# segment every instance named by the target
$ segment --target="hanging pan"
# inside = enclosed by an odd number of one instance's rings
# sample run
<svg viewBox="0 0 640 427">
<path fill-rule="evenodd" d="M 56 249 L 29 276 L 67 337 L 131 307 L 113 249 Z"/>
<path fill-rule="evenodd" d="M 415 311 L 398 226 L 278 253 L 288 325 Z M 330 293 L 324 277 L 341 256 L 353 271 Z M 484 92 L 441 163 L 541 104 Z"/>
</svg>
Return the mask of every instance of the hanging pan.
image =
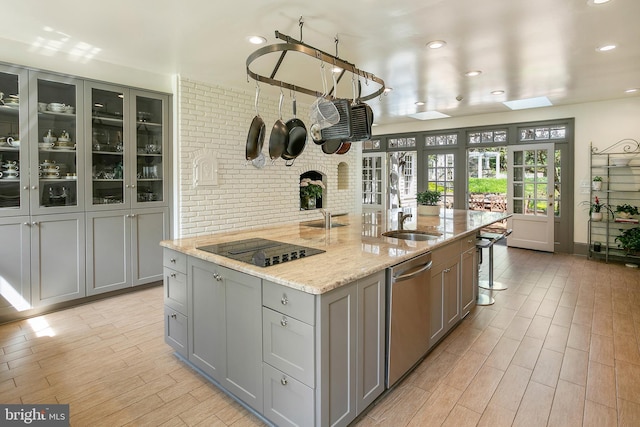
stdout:
<svg viewBox="0 0 640 427">
<path fill-rule="evenodd" d="M 302 153 L 305 147 L 307 138 L 307 130 L 305 125 L 302 120 L 298 119 L 296 116 L 296 100 L 294 95 L 293 100 L 293 118 L 286 122 L 286 127 L 288 131 L 288 142 L 283 153 L 290 157 L 296 158 Z"/>
<path fill-rule="evenodd" d="M 259 155 L 263 147 L 265 132 L 265 125 L 263 119 L 259 116 L 258 110 L 259 86 L 256 85 L 256 89 L 255 106 L 256 114 L 251 123 L 248 133 L 246 145 L 246 160 L 250 161 L 256 159 Z"/>
<path fill-rule="evenodd" d="M 279 102 L 279 117 L 274 124 L 271 133 L 269 141 L 269 150 L 270 158 L 274 161 L 282 156 L 288 144 L 289 136 L 289 132 L 286 125 L 282 119 L 282 105 L 284 96 L 281 90 Z"/>
<path fill-rule="evenodd" d="M 332 140 L 327 140 L 322 146 L 322 151 L 326 154 L 334 154 L 339 151 L 343 143 L 344 142 L 340 139 L 330 139 Z"/>
</svg>

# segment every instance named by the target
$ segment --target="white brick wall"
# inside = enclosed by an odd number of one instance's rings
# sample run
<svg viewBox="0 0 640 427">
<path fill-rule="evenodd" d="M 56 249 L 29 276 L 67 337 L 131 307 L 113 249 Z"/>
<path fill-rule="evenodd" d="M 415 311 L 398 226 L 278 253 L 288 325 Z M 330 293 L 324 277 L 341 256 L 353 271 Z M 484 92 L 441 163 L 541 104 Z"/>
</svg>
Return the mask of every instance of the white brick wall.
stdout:
<svg viewBox="0 0 640 427">
<path fill-rule="evenodd" d="M 255 85 L 247 83 L 247 91 L 225 88 L 179 77 L 177 94 L 178 158 L 178 209 L 177 216 L 179 237 L 189 237 L 237 229 L 244 229 L 273 224 L 323 218 L 318 211 L 299 211 L 299 175 L 305 171 L 316 170 L 324 174 L 326 186 L 324 206 L 333 213 L 356 212 L 356 196 L 359 192 L 359 178 L 356 174 L 359 169 L 361 143 L 354 143 L 347 155 L 326 155 L 309 137 L 304 151 L 291 168 L 286 166 L 281 158 L 272 166 L 270 159 L 262 170 L 245 163 L 245 149 L 247 133 L 254 114 Z M 202 156 L 217 159 L 217 184 L 208 186 L 194 186 L 194 161 Z M 265 96 L 262 90 L 259 102 L 259 109 L 267 130 L 263 152 L 268 159 L 268 145 L 271 128 L 277 117 L 278 98 Z M 348 189 L 338 190 L 338 165 L 341 161 L 348 164 L 349 184 Z M 298 96 L 298 115 L 309 128 L 308 111 L 309 105 L 300 101 L 313 101 L 310 97 Z M 290 100 L 283 105 L 283 121 L 292 117 Z"/>
</svg>

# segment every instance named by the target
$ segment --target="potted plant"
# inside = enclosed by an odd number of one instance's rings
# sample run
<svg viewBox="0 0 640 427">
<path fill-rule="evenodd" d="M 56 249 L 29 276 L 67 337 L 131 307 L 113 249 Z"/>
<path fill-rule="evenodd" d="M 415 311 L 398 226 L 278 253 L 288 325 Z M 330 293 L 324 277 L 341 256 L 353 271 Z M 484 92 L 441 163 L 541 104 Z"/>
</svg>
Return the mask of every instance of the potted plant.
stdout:
<svg viewBox="0 0 640 427">
<path fill-rule="evenodd" d="M 592 189 L 595 191 L 600 191 L 602 187 L 602 183 L 603 181 L 602 177 L 598 176 L 594 176 L 592 182 Z"/>
<path fill-rule="evenodd" d="M 598 197 L 596 196 L 594 202 L 584 201 L 580 204 L 589 204 L 589 212 L 592 221 L 600 221 L 603 219 L 603 215 L 604 211 L 608 211 L 613 214 L 612 210 L 607 204 L 600 202 Z"/>
<path fill-rule="evenodd" d="M 426 190 L 423 192 L 418 192 L 417 195 L 418 211 L 418 215 L 424 216 L 431 215 L 439 215 L 440 211 L 440 206 L 438 206 L 438 203 L 441 199 L 441 192 L 436 190 Z"/>
<path fill-rule="evenodd" d="M 624 230 L 620 229 L 621 234 L 615 238 L 615 241 L 618 242 L 618 247 L 622 248 L 627 254 L 635 254 L 640 252 L 640 227 L 635 227 L 628 229 Z"/>
<path fill-rule="evenodd" d="M 615 211 L 616 216 L 620 217 L 621 218 L 629 218 L 633 215 L 637 215 L 639 214 L 638 207 L 630 205 L 631 204 L 623 204 L 621 205 L 617 205 Z"/>
<path fill-rule="evenodd" d="M 318 180 L 312 180 L 309 178 L 303 178 L 300 182 L 300 206 L 301 210 L 307 210 L 316 208 L 316 203 L 317 199 L 322 197 L 323 193 L 323 190 L 325 187 L 322 181 Z"/>
</svg>

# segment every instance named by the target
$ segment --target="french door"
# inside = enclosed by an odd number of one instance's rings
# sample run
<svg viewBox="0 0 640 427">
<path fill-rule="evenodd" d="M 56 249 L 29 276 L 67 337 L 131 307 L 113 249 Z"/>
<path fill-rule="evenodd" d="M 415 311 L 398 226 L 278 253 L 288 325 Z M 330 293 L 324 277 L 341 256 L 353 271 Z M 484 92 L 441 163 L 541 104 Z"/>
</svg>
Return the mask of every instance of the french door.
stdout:
<svg viewBox="0 0 640 427">
<path fill-rule="evenodd" d="M 554 252 L 554 197 L 555 179 L 554 168 L 555 164 L 553 143 L 508 146 L 508 179 L 507 192 L 509 212 L 512 216 L 508 221 L 508 225 L 513 231 L 507 241 L 508 246 L 551 252 Z"/>
</svg>

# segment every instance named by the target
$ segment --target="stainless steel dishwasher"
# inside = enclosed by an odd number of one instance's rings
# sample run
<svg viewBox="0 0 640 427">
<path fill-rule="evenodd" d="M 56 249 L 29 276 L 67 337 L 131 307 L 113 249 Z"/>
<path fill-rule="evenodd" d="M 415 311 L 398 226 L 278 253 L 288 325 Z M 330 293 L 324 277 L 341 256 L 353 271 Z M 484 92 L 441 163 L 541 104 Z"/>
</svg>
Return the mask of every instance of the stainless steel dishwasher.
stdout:
<svg viewBox="0 0 640 427">
<path fill-rule="evenodd" d="M 387 326 L 386 336 L 387 344 L 386 388 L 391 387 L 425 355 L 428 349 L 429 331 L 429 288 L 431 272 L 431 252 L 419 256 L 387 269 Z"/>
</svg>

